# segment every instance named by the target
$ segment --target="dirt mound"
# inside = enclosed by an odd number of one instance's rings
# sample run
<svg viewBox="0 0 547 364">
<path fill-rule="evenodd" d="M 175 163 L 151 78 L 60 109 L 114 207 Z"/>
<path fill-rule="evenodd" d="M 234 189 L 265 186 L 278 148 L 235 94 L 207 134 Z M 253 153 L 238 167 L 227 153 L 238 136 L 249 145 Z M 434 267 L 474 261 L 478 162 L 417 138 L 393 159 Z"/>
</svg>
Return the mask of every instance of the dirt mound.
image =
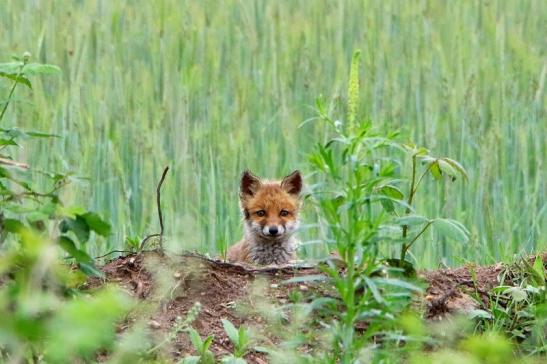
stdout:
<svg viewBox="0 0 547 364">
<path fill-rule="evenodd" d="M 163 256 L 156 253 L 145 253 L 117 258 L 104 265 L 105 280 L 93 279 L 88 283 L 89 290 L 108 282 L 115 282 L 149 308 L 135 315 L 148 318 L 148 324 L 157 340 L 167 337 L 181 318 L 185 318 L 197 301 L 201 303 L 201 310 L 191 325 L 204 337 L 215 335 L 211 350 L 218 357 L 231 353 L 234 348 L 223 328 L 221 319 L 229 319 L 237 328 L 241 325 L 254 328 L 256 336 L 271 344 L 276 342 L 276 338 L 259 331 L 266 325 L 263 318 L 254 308 L 264 302 L 284 304 L 290 301 L 290 295 L 296 291 L 310 299 L 316 294 L 325 294 L 325 287 L 313 281 L 286 284 L 287 280 L 296 277 L 321 274 L 316 268 L 309 266 L 270 267 L 255 269 L 213 260 L 194 254 L 179 256 Z M 486 267 L 472 266 L 421 273 L 421 277 L 430 284 L 425 294 L 424 316 L 430 319 L 439 319 L 448 313 L 470 311 L 480 306 L 473 297 L 479 297 L 487 304 L 489 291 L 499 283 L 499 275 L 506 268 L 501 264 Z M 168 347 L 163 349 L 165 354 L 177 360 L 194 351 L 186 333 L 179 332 Z M 265 363 L 265 354 L 258 352 L 250 352 L 245 358 L 251 363 Z M 123 331 L 133 323 L 129 320 L 118 328 Z M 255 292 L 257 284 L 263 288 L 259 293 Z M 547 261 L 547 254 L 542 257 Z"/>
<path fill-rule="evenodd" d="M 192 323 L 192 327 L 198 331 L 203 338 L 214 334 L 214 340 L 210 349 L 218 358 L 233 352 L 233 346 L 223 328 L 221 319 L 229 319 L 237 328 L 241 325 L 259 330 L 264 323 L 263 318 L 259 315 L 248 314 L 249 308 L 260 303 L 256 299 L 280 303 L 288 302 L 290 292 L 296 289 L 305 292 L 309 291 L 309 284 L 302 283 L 284 284 L 286 280 L 298 276 L 315 274 L 319 272 L 311 267 L 282 267 L 254 269 L 208 259 L 199 255 L 191 254 L 180 256 L 161 256 L 155 252 L 121 257 L 107 263 L 101 269 L 105 275 L 105 280 L 94 278 L 87 283 L 87 289 L 94 289 L 108 282 L 113 282 L 132 295 L 156 308 L 149 316 L 149 325 L 158 340 L 167 336 L 177 324 L 177 318 L 185 318 L 196 302 L 200 302 L 201 308 L 199 314 Z M 186 332 L 179 332 L 169 347 L 169 356 L 176 360 L 195 352 Z M 249 363 L 265 363 L 265 353 L 251 352 L 245 357 Z M 258 297 L 249 293 L 257 281 L 262 281 L 263 295 Z M 129 321 L 120 326 L 119 330 L 123 331 L 133 323 Z M 267 338 L 271 342 L 275 342 L 275 338 Z M 257 332 L 260 337 L 264 333 Z"/>
<path fill-rule="evenodd" d="M 486 306 L 488 303 L 488 294 L 490 290 L 499 284 L 498 276 L 504 270 L 504 266 L 500 263 L 492 266 L 482 267 L 469 266 L 453 269 L 443 269 L 436 271 L 426 272 L 421 275 L 428 281 L 429 286 L 426 292 L 425 301 L 426 306 L 425 317 L 431 319 L 440 319 L 448 313 L 459 312 L 469 312 L 475 309 L 479 308 L 479 303 L 471 296 L 474 294 L 482 300 Z"/>
<path fill-rule="evenodd" d="M 477 298 L 481 300 L 484 307 L 488 307 L 488 302 L 490 297 L 490 293 L 493 288 L 501 284 L 502 273 L 506 273 L 503 285 L 512 285 L 512 273 L 507 270 L 507 266 L 501 263 L 489 266 L 484 266 L 468 265 L 464 267 L 452 269 L 443 269 L 435 271 L 425 272 L 420 275 L 429 283 L 425 298 L 425 317 L 431 319 L 440 319 L 448 313 L 460 312 L 467 313 L 475 309 L 481 308 Z M 541 257 L 544 264 L 544 269 L 547 269 L 547 253 L 542 253 Z M 528 261 L 532 265 L 536 257 L 531 257 Z"/>
</svg>

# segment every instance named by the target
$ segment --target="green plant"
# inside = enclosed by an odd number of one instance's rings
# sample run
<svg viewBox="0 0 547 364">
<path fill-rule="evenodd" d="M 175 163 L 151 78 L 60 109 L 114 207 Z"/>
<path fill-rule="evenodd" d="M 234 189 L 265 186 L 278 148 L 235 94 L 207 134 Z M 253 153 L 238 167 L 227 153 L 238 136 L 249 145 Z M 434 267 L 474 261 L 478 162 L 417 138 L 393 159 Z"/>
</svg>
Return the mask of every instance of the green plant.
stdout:
<svg viewBox="0 0 547 364">
<path fill-rule="evenodd" d="M 129 297 L 112 287 L 106 287 L 91 295 L 81 292 L 77 289 L 85 280 L 85 276 L 77 270 L 73 270 L 59 260 L 59 245 L 28 227 L 22 227 L 19 233 L 18 245 L 7 247 L 0 255 L 0 340 L 0 361 L 23 363 L 87 361 L 92 359 L 98 350 L 112 350 L 116 342 L 115 323 L 122 319 L 129 311 L 133 303 Z"/>
<path fill-rule="evenodd" d="M 61 189 L 74 179 L 71 173 L 63 174 L 40 171 L 29 165 L 15 160 L 11 148 L 20 148 L 21 140 L 40 138 L 52 138 L 58 136 L 41 132 L 25 131 L 14 128 L 0 128 L 0 245 L 12 234 L 16 239 L 28 226 L 47 235 L 57 236 L 58 242 L 62 249 L 78 262 L 81 269 L 88 274 L 101 275 L 95 268 L 93 260 L 86 251 L 85 246 L 89 239 L 91 231 L 103 236 L 109 236 L 111 229 L 110 224 L 95 213 L 79 207 L 63 205 L 59 196 Z M 26 53 L 21 58 L 15 57 L 14 62 L 0 63 L 0 76 L 12 82 L 9 93 L 3 104 L 0 119 L 1 125 L 9 105 L 14 99 L 17 86 L 22 85 L 32 90 L 31 76 L 39 75 L 56 74 L 60 72 L 59 68 L 50 64 L 30 63 L 30 54 Z M 34 187 L 33 179 L 37 174 L 45 177 L 50 187 L 44 192 Z"/>
<path fill-rule="evenodd" d="M 205 340 L 202 340 L 198 332 L 194 329 L 190 327 L 188 331 L 192 344 L 199 355 L 195 356 L 188 356 L 184 358 L 181 362 L 183 364 L 215 364 L 215 359 L 213 353 L 209 349 L 209 348 L 213 341 L 214 335 L 207 336 Z"/>
<path fill-rule="evenodd" d="M 359 86 L 358 77 L 359 51 L 353 56 L 348 90 L 347 123 L 332 118 L 324 102 L 320 98 L 316 104 L 320 119 L 330 126 L 334 134 L 326 143 L 318 144 L 315 152 L 310 155 L 310 161 L 313 167 L 321 172 L 321 182 L 317 184 L 312 192 L 312 199 L 317 205 L 328 242 L 342 259 L 344 268 L 343 272 L 333 263 L 324 269 L 338 293 L 340 302 L 334 305 L 331 312 L 337 319 L 331 325 L 333 336 L 332 351 L 327 356 L 329 360 L 349 363 L 354 361 L 372 338 L 380 335 L 385 344 L 398 335 L 388 333 L 398 326 L 391 320 L 408 305 L 411 294 L 420 289 L 396 272 L 401 268 L 409 275 L 413 270 L 412 265 L 405 261 L 406 253 L 430 226 L 435 226 L 441 235 L 466 242 L 468 238 L 468 232 L 463 225 L 453 220 L 442 218 L 426 218 L 416 214 L 413 204 L 422 181 L 428 173 L 439 179 L 446 175 L 453 179 L 461 175 L 466 177 L 466 173 L 459 163 L 451 159 L 432 157 L 426 149 L 398 142 L 398 132 L 381 133 L 370 122 L 357 117 Z M 390 269 L 381 264 L 379 251 L 393 242 L 401 244 L 400 259 L 387 259 L 389 264 L 399 269 Z M 405 178 L 403 174 L 406 153 L 411 157 L 411 178 Z M 367 329 L 363 332 L 356 331 L 359 322 L 366 322 Z M 423 171 L 419 172 L 418 161 L 423 161 Z M 396 231 L 399 226 L 401 235 L 397 237 Z M 407 184 L 407 193 L 402 192 Z"/>
<path fill-rule="evenodd" d="M 46 173 L 14 159 L 13 148 L 20 148 L 22 140 L 55 136 L 49 134 L 25 131 L 13 127 L 0 129 L 0 317 L 0 359 L 10 362 L 36 362 L 89 361 L 100 349 L 112 350 L 116 343 L 115 323 L 127 313 L 132 304 L 131 299 L 110 286 L 98 291 L 93 295 L 83 294 L 77 289 L 85 280 L 85 276 L 78 270 L 73 270 L 59 259 L 62 249 L 77 261 L 82 271 L 88 274 L 101 275 L 94 267 L 93 260 L 83 249 L 92 231 L 104 236 L 109 234 L 111 226 L 94 213 L 78 207 L 62 205 L 59 192 L 72 178 L 70 174 Z M 21 58 L 15 58 L 14 62 L 0 64 L 0 76 L 12 83 L 0 113 L 0 123 L 4 122 L 9 105 L 15 100 L 15 92 L 19 84 L 32 89 L 30 77 L 34 75 L 59 73 L 57 66 L 29 62 L 30 55 L 26 54 Z M 34 187 L 33 178 L 37 174 L 47 177 L 50 187 L 45 193 Z M 76 247 L 73 238 L 80 243 L 80 248 Z"/>
<path fill-rule="evenodd" d="M 440 158 L 432 156 L 426 148 L 418 147 L 411 143 L 402 144 L 397 140 L 398 132 L 380 133 L 374 129 L 371 122 L 363 120 L 357 123 L 356 110 L 359 91 L 358 74 L 359 52 L 355 52 L 352 62 L 348 93 L 348 126 L 339 120 L 334 121 L 322 100 L 317 101 L 318 117 L 332 127 L 334 136 L 324 144 L 319 144 L 310 157 L 311 164 L 324 174 L 331 184 L 319 191 L 318 199 L 320 211 L 324 214 L 338 252 L 346 260 L 357 252 L 361 254 L 378 249 L 378 241 L 387 239 L 382 229 L 387 230 L 391 223 L 402 227 L 401 239 L 390 239 L 401 244 L 400 259 L 397 265 L 404 263 L 408 251 L 421 236 L 432 226 L 442 235 L 464 243 L 468 241 L 469 231 L 460 223 L 454 220 L 443 218 L 428 218 L 415 213 L 414 203 L 423 180 L 428 174 L 439 180 L 446 176 L 453 180 L 460 176 L 467 180 L 467 173 L 460 163 L 450 158 Z M 402 171 L 405 162 L 401 155 L 402 151 L 411 157 L 411 178 L 405 178 Z M 401 187 L 408 184 L 406 195 Z"/>
<path fill-rule="evenodd" d="M 467 243 L 469 239 L 469 231 L 459 222 L 455 220 L 443 218 L 435 218 L 433 219 L 414 214 L 413 202 L 415 201 L 419 187 L 424 177 L 429 174 L 436 180 L 440 180 L 445 176 L 449 178 L 453 181 L 459 177 L 468 178 L 467 173 L 460 163 L 452 159 L 446 157 L 440 158 L 431 156 L 429 151 L 423 147 L 418 147 L 411 143 L 403 145 L 411 160 L 411 175 L 410 182 L 406 196 L 396 187 L 392 185 L 387 185 L 382 187 L 382 192 L 387 196 L 391 198 L 405 201 L 407 205 L 402 215 L 398 214 L 392 200 L 384 200 L 383 205 L 387 211 L 400 217 L 395 221 L 402 226 L 402 244 L 400 256 L 400 263 L 404 263 L 408 251 L 419 238 L 432 226 L 438 229 L 439 233 L 456 241 Z M 413 237 L 409 237 L 409 233 L 412 227 L 418 229 Z M 419 178 L 419 161 L 423 170 Z"/>
<path fill-rule="evenodd" d="M 249 332 L 241 325 L 238 330 L 229 320 L 222 319 L 222 323 L 225 331 L 234 346 L 234 350 L 233 355 L 225 358 L 223 358 L 223 362 L 238 363 L 246 363 L 241 358 L 246 355 L 249 349 L 250 343 L 251 345 Z"/>
<path fill-rule="evenodd" d="M 547 321 L 545 310 L 547 303 L 547 297 L 545 281 L 545 270 L 541 256 L 538 255 L 532 263 L 524 258 L 517 262 L 508 266 L 501 275 L 501 284 L 493 289 L 489 304 L 481 310 L 475 316 L 477 320 L 477 331 L 494 331 L 502 333 L 514 341 L 522 344 L 518 347 L 525 353 L 531 354 L 545 353 L 547 349 L 547 333 L 545 329 Z"/>
</svg>

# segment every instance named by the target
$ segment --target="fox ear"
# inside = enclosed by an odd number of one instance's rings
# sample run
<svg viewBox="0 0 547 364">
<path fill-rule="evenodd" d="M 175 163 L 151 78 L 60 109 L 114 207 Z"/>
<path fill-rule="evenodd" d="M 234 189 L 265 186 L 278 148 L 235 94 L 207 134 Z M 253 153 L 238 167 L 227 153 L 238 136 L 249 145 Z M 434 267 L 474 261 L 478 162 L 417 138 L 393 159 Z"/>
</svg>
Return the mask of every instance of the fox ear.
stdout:
<svg viewBox="0 0 547 364">
<path fill-rule="evenodd" d="M 245 170 L 241 176 L 240 189 L 240 197 L 243 198 L 247 196 L 253 196 L 259 188 L 261 184 L 260 179 L 249 171 Z"/>
<path fill-rule="evenodd" d="M 284 178 L 281 183 L 281 188 L 288 193 L 294 195 L 299 195 L 302 189 L 303 181 L 302 182 L 302 177 L 300 171 L 296 170 L 289 175 L 285 177 Z"/>
</svg>

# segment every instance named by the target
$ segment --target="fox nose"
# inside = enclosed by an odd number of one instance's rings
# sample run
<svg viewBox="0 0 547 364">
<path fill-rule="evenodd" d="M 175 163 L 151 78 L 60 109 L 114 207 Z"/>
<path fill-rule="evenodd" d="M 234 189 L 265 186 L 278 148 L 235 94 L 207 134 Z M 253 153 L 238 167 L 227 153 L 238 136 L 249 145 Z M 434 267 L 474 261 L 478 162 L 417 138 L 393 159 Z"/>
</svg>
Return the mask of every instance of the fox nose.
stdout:
<svg viewBox="0 0 547 364">
<path fill-rule="evenodd" d="M 273 227 L 269 227 L 268 232 L 269 230 L 270 235 L 277 235 L 278 231 L 278 228 L 275 226 L 271 226 Z"/>
</svg>

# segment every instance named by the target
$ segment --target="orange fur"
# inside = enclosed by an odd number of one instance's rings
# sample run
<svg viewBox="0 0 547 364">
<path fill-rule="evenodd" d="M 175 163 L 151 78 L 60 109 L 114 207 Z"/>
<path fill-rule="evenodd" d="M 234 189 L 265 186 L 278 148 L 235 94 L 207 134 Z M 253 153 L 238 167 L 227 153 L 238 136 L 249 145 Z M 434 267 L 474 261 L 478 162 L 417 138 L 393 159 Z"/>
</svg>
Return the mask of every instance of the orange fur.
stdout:
<svg viewBox="0 0 547 364">
<path fill-rule="evenodd" d="M 281 181 L 267 181 L 263 182 L 249 172 L 244 172 L 241 182 L 240 201 L 244 216 L 245 234 L 244 238 L 228 250 L 227 259 L 232 262 L 242 262 L 254 264 L 283 264 L 295 258 L 296 241 L 293 236 L 299 225 L 298 215 L 300 207 L 300 200 L 299 196 L 302 186 L 302 179 L 299 172 L 295 171 Z"/>
</svg>

